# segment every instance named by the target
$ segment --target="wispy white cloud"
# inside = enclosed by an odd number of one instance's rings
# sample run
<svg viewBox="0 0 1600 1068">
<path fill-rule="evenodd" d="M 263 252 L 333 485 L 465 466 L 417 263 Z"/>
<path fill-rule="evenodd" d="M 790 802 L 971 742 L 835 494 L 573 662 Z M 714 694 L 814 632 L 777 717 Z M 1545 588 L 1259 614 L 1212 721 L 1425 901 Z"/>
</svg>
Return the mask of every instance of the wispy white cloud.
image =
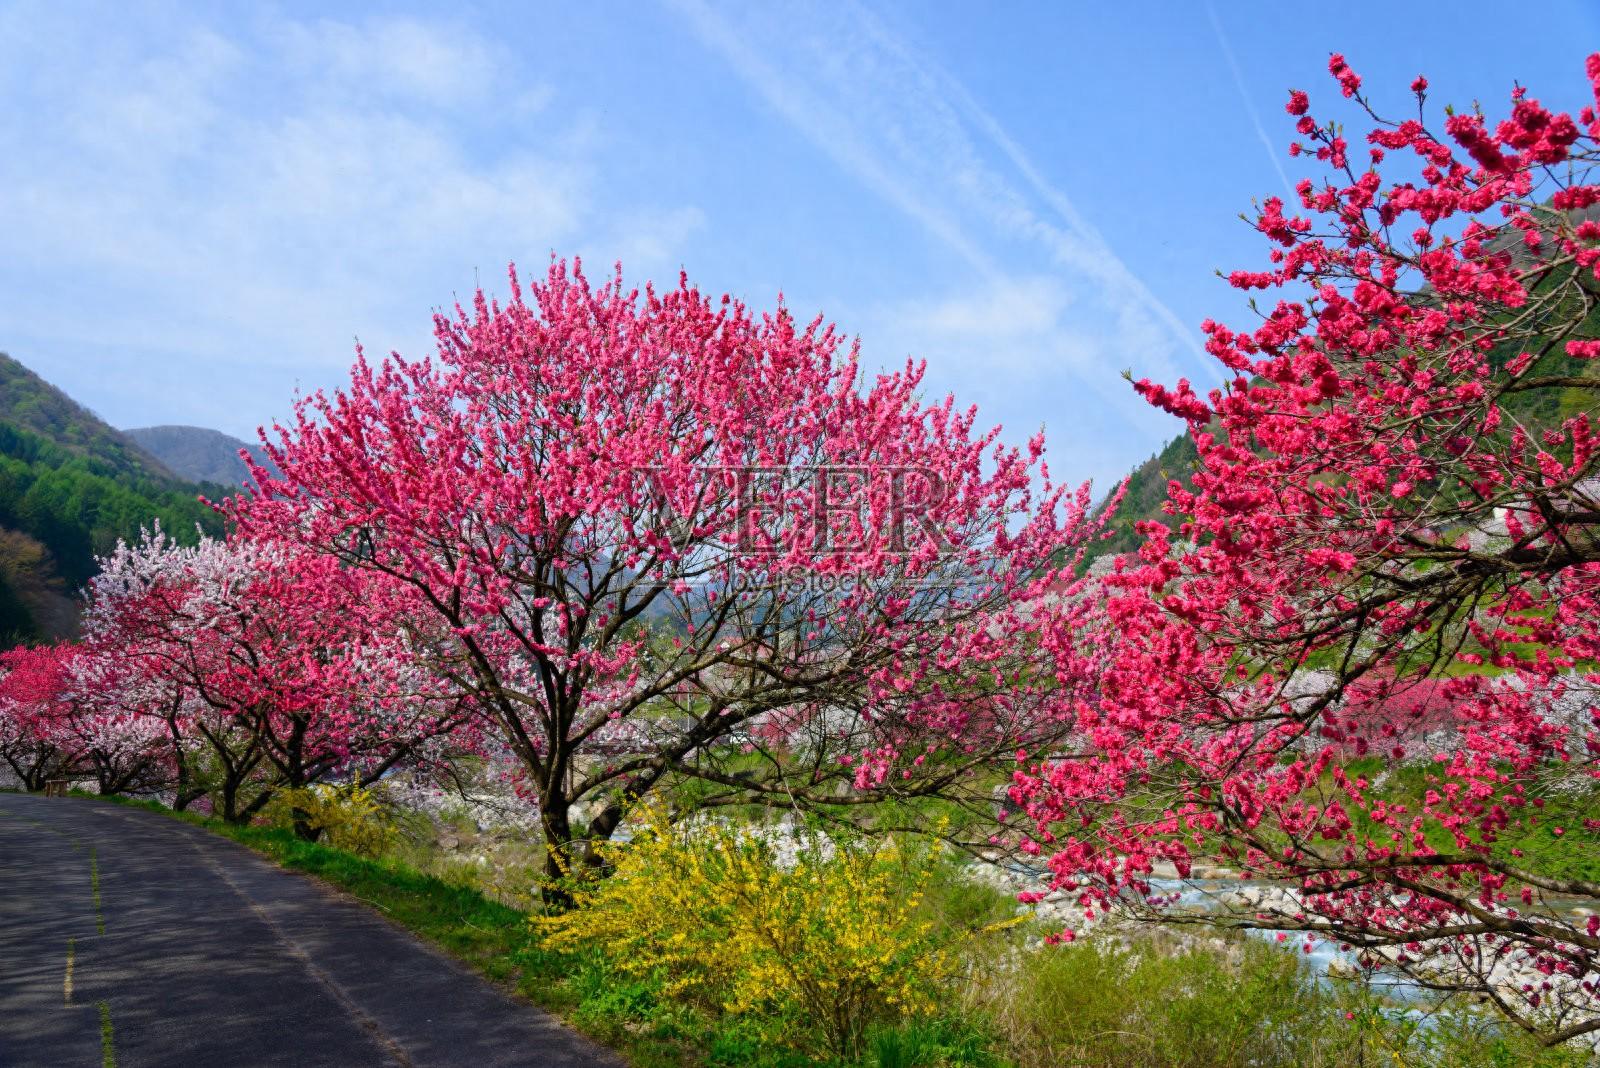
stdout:
<svg viewBox="0 0 1600 1068">
<path fill-rule="evenodd" d="M 437 105 L 459 104 L 486 97 L 506 59 L 499 48 L 475 33 L 440 33 L 440 26 L 409 17 L 376 18 L 353 23 L 322 19 L 311 22 L 274 22 L 265 31 L 289 71 L 312 83 L 339 86 L 343 91 L 404 98 Z"/>
<path fill-rule="evenodd" d="M 472 158 L 448 122 L 407 108 L 375 106 L 370 97 L 376 67 L 385 67 L 384 86 L 437 98 L 473 92 L 496 75 L 488 47 L 467 37 L 448 49 L 423 47 L 428 35 L 412 22 L 353 25 L 272 23 L 247 47 L 204 29 L 187 29 L 134 64 L 62 72 L 76 82 L 56 88 L 69 116 L 63 132 L 33 155 L 1 163 L 0 211 L 15 221 L 8 238 L 22 255 L 48 255 L 152 299 L 180 290 L 189 302 L 170 339 L 176 348 L 226 355 L 219 333 L 261 344 L 255 359 L 306 358 L 303 352 L 283 352 L 320 318 L 347 337 L 356 324 L 382 321 L 386 292 L 411 280 L 396 276 L 424 257 L 465 268 L 483 247 L 542 253 L 572 231 L 585 206 L 583 154 L 510 148 L 491 160 Z M 317 70 L 311 81 L 289 80 L 300 93 L 268 101 L 253 98 L 258 81 L 284 77 L 302 65 Z"/>
<path fill-rule="evenodd" d="M 907 308 L 908 318 L 919 320 L 930 333 L 962 336 L 970 340 L 988 337 L 1009 339 L 1033 337 L 1054 328 L 1072 300 L 1061 280 L 1045 276 L 1012 279 L 965 295 Z"/>
<path fill-rule="evenodd" d="M 1141 320 L 1151 320 L 1169 336 L 1164 340 L 1200 352 L 1193 328 L 1183 323 L 1131 270 L 1061 189 L 1047 179 L 1023 148 L 961 83 L 936 66 L 920 58 L 871 13 L 858 8 L 858 16 L 872 38 L 938 88 L 951 106 L 1014 168 L 1024 187 L 1021 191 L 1011 188 L 1002 176 L 987 173 L 979 186 L 987 188 L 989 214 L 1004 226 L 1028 236 L 1049 248 L 1057 263 L 1097 282 L 1118 304 L 1127 328 L 1134 329 Z M 1028 200 L 1027 193 L 1037 197 L 1044 210 L 1039 212 Z"/>
<path fill-rule="evenodd" d="M 931 111 L 920 116 L 879 95 L 886 89 L 921 96 L 924 90 L 913 71 L 885 67 L 889 54 L 862 49 L 861 35 L 836 36 L 820 28 L 831 19 L 798 16 L 760 25 L 749 12 L 715 11 L 702 0 L 669 0 L 706 44 L 712 48 L 781 115 L 841 167 L 928 230 L 975 269 L 992 277 L 1002 271 L 996 259 L 967 232 L 953 207 L 923 181 L 928 164 L 945 149 L 959 154 L 945 161 L 959 167 L 963 139 L 936 115 L 938 100 L 925 100 Z M 785 48 L 761 47 L 771 42 L 774 37 L 787 41 Z"/>
<path fill-rule="evenodd" d="M 640 104 L 623 68 L 596 94 L 581 47 L 563 38 L 557 62 L 531 57 L 494 30 L 437 16 L 291 17 L 278 8 L 143 13 L 19 0 L 0 4 L 0 91 L 19 104 L 0 111 L 0 286 L 28 296 L 0 303 L 0 344 L 119 421 L 207 421 L 237 433 L 283 408 L 293 382 L 309 387 L 339 380 L 357 331 L 372 350 L 427 348 L 428 311 L 480 280 L 497 289 L 508 258 L 536 270 L 552 248 L 625 264 L 636 279 L 738 264 L 718 285 L 764 302 L 780 286 L 796 299 L 822 299 L 863 337 L 869 361 L 896 365 L 908 354 L 931 360 L 930 387 L 984 402 L 987 415 L 1024 434 L 1046 416 L 1056 445 L 1094 459 L 1083 468 L 1100 476 L 1125 468 L 1131 442 L 1171 431 L 1116 375 L 1125 366 L 1163 379 L 1198 371 L 1194 333 L 1170 313 L 1015 136 L 964 87 L 883 18 L 855 6 L 756 10 L 680 0 L 676 22 L 726 64 L 756 103 L 748 149 L 811 144 L 804 217 L 786 218 L 727 172 L 729 130 L 700 116 Z M 870 252 L 847 284 L 826 274 L 830 235 L 813 214 L 835 204 L 865 227 L 850 236 Z M 594 53 L 615 66 L 635 48 L 688 42 L 608 42 Z M 703 83 L 720 84 L 724 67 L 697 54 Z M 770 243 L 749 257 L 739 251 L 756 230 Z"/>
<path fill-rule="evenodd" d="M 1210 22 L 1244 108 L 1263 147 L 1289 198 L 1293 201 L 1294 195 L 1293 188 L 1281 158 L 1280 147 L 1276 146 L 1267 132 L 1247 86 L 1243 73 L 1223 27 L 1220 17 L 1213 3 L 1207 0 L 1206 9 Z"/>
<path fill-rule="evenodd" d="M 1012 411 L 1037 411 L 1040 391 L 1053 390 L 1066 406 L 1087 390 L 1098 407 L 1156 435 L 1171 430 L 1120 381 L 1117 371 L 1135 365 L 1145 374 L 1169 378 L 1203 369 L 1195 331 L 1185 325 L 1136 277 L 1062 190 L 1047 178 L 1020 145 L 965 87 L 873 13 L 855 5 L 753 10 L 701 0 L 668 0 L 704 43 L 823 154 L 909 218 L 953 255 L 943 291 L 878 303 L 864 319 L 869 350 L 929 356 L 945 380 L 993 397 L 1004 412 L 1007 392 L 1032 391 L 1033 404 L 1009 404 Z M 1090 447 L 1081 427 L 1052 423 L 1054 438 L 1075 452 Z M 1102 477 L 1124 466 L 1128 458 L 1110 450 L 1090 469 Z"/>
<path fill-rule="evenodd" d="M 0 113 L 0 279 L 26 280 L 30 300 L 0 302 L 0 344 L 125 421 L 184 417 L 174 405 L 199 383 L 242 421 L 211 417 L 237 433 L 287 405 L 292 375 L 311 386 L 339 380 L 357 331 L 379 351 L 398 346 L 414 354 L 429 343 L 428 309 L 469 288 L 480 268 L 485 284 L 498 287 L 508 259 L 538 270 L 549 253 L 601 234 L 651 268 L 702 221 L 692 206 L 637 204 L 623 235 L 596 202 L 596 132 L 581 109 L 551 110 L 552 87 L 530 82 L 497 42 L 460 24 L 404 18 L 299 21 L 266 11 L 217 28 L 186 16 L 130 24 L 105 8 L 105 22 L 53 5 L 23 3 L 0 13 L 0 62 L 26 105 Z"/>
</svg>

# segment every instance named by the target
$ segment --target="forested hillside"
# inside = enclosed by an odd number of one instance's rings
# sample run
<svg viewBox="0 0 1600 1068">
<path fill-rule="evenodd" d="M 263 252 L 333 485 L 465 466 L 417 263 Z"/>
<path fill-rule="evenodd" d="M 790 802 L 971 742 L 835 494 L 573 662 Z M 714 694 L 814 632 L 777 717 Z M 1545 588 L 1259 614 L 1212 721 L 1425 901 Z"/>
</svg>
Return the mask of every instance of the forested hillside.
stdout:
<svg viewBox="0 0 1600 1068">
<path fill-rule="evenodd" d="M 204 488 L 182 480 L 127 438 L 9 356 L 0 353 L 0 646 L 70 633 L 77 622 L 73 596 L 94 572 L 96 556 L 155 521 L 181 538 L 191 537 L 197 525 L 213 532 L 220 530 L 219 517 L 197 499 Z"/>
<path fill-rule="evenodd" d="M 1170 479 L 1187 480 L 1199 459 L 1192 440 L 1185 435 L 1170 440 L 1160 452 L 1141 464 L 1129 474 L 1127 491 L 1110 523 L 1113 535 L 1096 547 L 1095 554 L 1100 556 L 1125 552 L 1137 547 L 1140 539 L 1133 525 L 1144 518 L 1166 519 L 1162 509 Z M 1102 508 L 1109 504 L 1109 495 L 1102 503 Z"/>
</svg>

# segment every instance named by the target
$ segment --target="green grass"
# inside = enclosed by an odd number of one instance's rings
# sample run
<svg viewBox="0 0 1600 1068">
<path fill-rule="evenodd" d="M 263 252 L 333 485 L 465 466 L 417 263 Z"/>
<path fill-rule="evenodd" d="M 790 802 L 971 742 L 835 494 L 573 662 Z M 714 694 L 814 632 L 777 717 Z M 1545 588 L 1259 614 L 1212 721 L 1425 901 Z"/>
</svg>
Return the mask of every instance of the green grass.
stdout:
<svg viewBox="0 0 1600 1068">
<path fill-rule="evenodd" d="M 97 934 L 104 935 L 106 931 L 101 897 L 100 880 L 97 857 L 92 846 L 89 851 L 91 888 L 95 915 Z"/>
<path fill-rule="evenodd" d="M 1574 790 L 1529 791 L 1530 802 L 1535 798 L 1542 803 L 1511 809 L 1512 824 L 1497 834 L 1489 849 L 1491 855 L 1525 870 L 1551 878 L 1600 881 L 1600 789 L 1588 786 Z M 1376 784 L 1367 791 L 1370 800 L 1404 804 L 1414 813 L 1421 810 L 1426 791 L 1430 788 L 1429 777 L 1440 775 L 1437 766 L 1418 762 L 1389 768 L 1378 756 L 1343 762 L 1343 770 L 1351 776 L 1364 775 Z M 1436 821 L 1430 820 L 1424 828 L 1426 842 L 1443 853 L 1459 851 L 1450 833 Z M 1363 810 L 1351 808 L 1355 829 L 1382 842 L 1390 832 L 1370 819 Z M 1330 776 L 1324 776 L 1322 790 L 1331 798 L 1339 793 Z"/>
<path fill-rule="evenodd" d="M 116 1068 L 114 1036 L 109 1003 L 103 1000 L 98 1003 L 102 1049 L 102 1068 Z"/>
</svg>

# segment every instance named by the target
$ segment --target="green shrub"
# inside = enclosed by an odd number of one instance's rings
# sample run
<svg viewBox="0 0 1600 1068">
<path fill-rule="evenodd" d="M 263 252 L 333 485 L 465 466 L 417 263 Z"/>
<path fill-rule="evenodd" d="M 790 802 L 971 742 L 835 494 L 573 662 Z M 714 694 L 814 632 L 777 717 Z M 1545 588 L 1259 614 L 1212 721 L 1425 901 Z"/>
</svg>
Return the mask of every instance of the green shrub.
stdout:
<svg viewBox="0 0 1600 1068">
<path fill-rule="evenodd" d="M 974 987 L 974 1005 L 987 1014 L 1006 1052 L 1019 1068 L 1070 1065 L 1085 1068 L 1340 1068 L 1356 1064 L 1433 1068 L 1574 1068 L 1591 1062 L 1580 1046 L 1547 1049 L 1493 1017 L 1451 1005 L 1451 1012 L 1429 1014 L 1426 1005 L 1397 1005 L 1361 982 L 1318 982 L 1292 950 L 1243 936 L 1181 939 L 1158 932 L 1138 931 L 1126 938 L 1103 935 L 1064 948 L 1023 952 Z"/>
<path fill-rule="evenodd" d="M 1301 973 L 1295 956 L 1271 946 L 1238 941 L 1221 948 L 1183 947 L 1153 940 L 1125 947 L 1104 936 L 1070 947 L 1026 953 L 986 991 L 987 1005 L 998 1020 L 1020 1065 L 1148 1065 L 1152 1068 L 1212 1068 L 1234 1064 L 1301 1066 L 1342 1063 L 1332 1052 L 1344 1044 L 1331 1021 L 1333 1012 Z"/>
</svg>

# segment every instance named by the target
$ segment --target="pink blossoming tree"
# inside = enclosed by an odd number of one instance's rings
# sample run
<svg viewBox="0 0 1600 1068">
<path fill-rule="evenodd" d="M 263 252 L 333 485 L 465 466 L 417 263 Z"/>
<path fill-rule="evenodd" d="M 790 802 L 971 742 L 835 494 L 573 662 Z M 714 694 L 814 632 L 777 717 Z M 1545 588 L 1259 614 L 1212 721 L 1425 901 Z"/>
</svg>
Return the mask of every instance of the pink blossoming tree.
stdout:
<svg viewBox="0 0 1600 1068">
<path fill-rule="evenodd" d="M 932 792 L 990 811 L 989 788 L 973 781 L 1001 753 L 1047 745 L 1060 736 L 1072 688 L 1026 655 L 1065 625 L 1074 601 L 1056 595 L 1087 532 L 1087 496 L 1052 488 L 1042 470 L 1040 440 L 1019 452 L 974 429 L 974 413 L 918 400 L 919 368 L 868 378 L 835 328 L 708 298 L 690 286 L 630 292 L 618 277 L 598 286 L 559 262 L 526 292 L 513 271 L 508 303 L 484 297 L 435 320 L 438 354 L 427 361 L 358 359 L 346 391 L 304 399 L 294 422 L 266 440 L 277 472 L 257 468 L 258 490 L 231 510 L 241 530 L 409 587 L 444 636 L 431 650 L 433 668 L 471 698 L 515 764 L 518 788 L 538 810 L 553 875 L 589 859 L 643 797 L 667 796 L 678 810 L 738 805 L 831 809 Z"/>
<path fill-rule="evenodd" d="M 1471 991 L 1554 1042 L 1600 1028 L 1600 884 L 1579 865 L 1540 862 L 1513 843 L 1565 834 L 1575 857 L 1595 848 L 1595 820 L 1552 817 L 1571 798 L 1594 798 L 1600 741 L 1595 696 L 1600 638 L 1600 503 L 1595 430 L 1600 245 L 1597 105 L 1560 114 L 1517 89 L 1505 119 L 1448 111 L 1437 126 L 1418 78 L 1413 117 L 1391 122 L 1372 111 L 1358 76 L 1336 55 L 1330 67 L 1343 97 L 1372 125 L 1362 144 L 1295 92 L 1287 106 L 1301 136 L 1293 154 L 1321 165 L 1290 206 L 1269 197 L 1254 218 L 1271 251 L 1262 270 L 1234 272 L 1233 285 L 1272 297 L 1248 329 L 1206 322 L 1207 348 L 1224 370 L 1222 385 L 1207 392 L 1137 382 L 1141 395 L 1187 422 L 1201 461 L 1190 485 L 1171 485 L 1168 524 L 1144 523 L 1145 543 L 1104 582 L 1106 622 L 1119 636 L 1099 701 L 1079 716 L 1080 743 L 1017 771 L 1012 795 L 1046 834 L 1057 885 L 1080 886 L 1086 908 L 1133 900 L 1165 919 L 1195 920 L 1153 876 L 1170 865 L 1185 877 L 1202 861 L 1277 883 L 1282 892 L 1219 917 L 1221 922 L 1333 938 L 1430 986 Z M 1600 55 L 1587 68 L 1600 103 Z"/>
<path fill-rule="evenodd" d="M 87 626 L 92 644 L 126 659 L 129 669 L 113 700 L 129 711 L 166 726 L 178 751 L 174 757 L 196 787 L 195 746 L 214 786 L 217 812 L 230 821 L 248 820 L 278 791 L 331 780 L 369 785 L 402 760 L 422 759 L 467 718 L 460 698 L 424 670 L 404 608 L 391 597 L 399 588 L 324 557 L 302 556 L 288 547 L 236 538 L 184 547 L 157 530 L 134 545 L 120 544 L 93 583 Z"/>
<path fill-rule="evenodd" d="M 69 644 L 37 647 L 20 647 L 0 654 L 0 743 L 0 756 L 26 790 L 41 791 L 48 780 L 68 776 L 78 768 L 79 746 L 57 729 L 68 707 L 68 695 L 71 684 L 71 660 L 76 651 Z"/>
<path fill-rule="evenodd" d="M 78 644 L 65 642 L 47 646 L 16 648 L 0 656 L 0 754 L 26 789 L 39 790 L 51 779 L 92 780 L 101 794 L 157 790 L 169 784 L 171 773 L 170 755 L 161 726 L 125 706 L 120 698 L 126 683 L 116 658 Z"/>
</svg>

